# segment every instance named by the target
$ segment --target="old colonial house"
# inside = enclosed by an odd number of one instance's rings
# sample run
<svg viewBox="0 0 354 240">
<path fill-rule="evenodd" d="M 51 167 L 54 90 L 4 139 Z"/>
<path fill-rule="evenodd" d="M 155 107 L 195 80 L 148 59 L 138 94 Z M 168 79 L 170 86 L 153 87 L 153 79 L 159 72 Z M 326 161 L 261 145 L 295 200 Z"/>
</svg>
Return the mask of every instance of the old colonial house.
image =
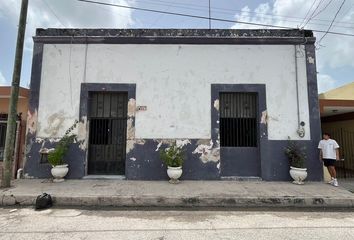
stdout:
<svg viewBox="0 0 354 240">
<path fill-rule="evenodd" d="M 148 29 L 38 29 L 34 38 L 34 49 L 27 135 L 27 159 L 24 173 L 28 177 L 44 178 L 50 176 L 50 166 L 40 152 L 41 148 L 54 146 L 56 142 L 75 121 L 79 119 L 79 126 L 75 129 L 79 141 L 72 145 L 66 159 L 70 168 L 68 178 L 80 178 L 97 175 L 123 176 L 127 179 L 152 180 L 167 179 L 166 170 L 159 157 L 159 150 L 174 142 L 185 147 L 186 157 L 182 179 L 209 180 L 240 177 L 253 177 L 265 180 L 289 180 L 289 164 L 283 152 L 289 137 L 302 143 L 307 147 L 308 180 L 322 180 L 322 166 L 318 158 L 317 145 L 321 135 L 317 87 L 314 39 L 312 31 L 294 30 L 258 30 Z"/>
</svg>

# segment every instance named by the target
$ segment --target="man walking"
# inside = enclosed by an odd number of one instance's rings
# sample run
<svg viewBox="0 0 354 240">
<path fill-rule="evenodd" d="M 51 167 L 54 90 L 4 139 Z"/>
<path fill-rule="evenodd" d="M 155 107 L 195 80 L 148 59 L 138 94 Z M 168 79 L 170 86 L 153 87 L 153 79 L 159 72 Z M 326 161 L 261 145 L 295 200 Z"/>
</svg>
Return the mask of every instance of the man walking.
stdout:
<svg viewBox="0 0 354 240">
<path fill-rule="evenodd" d="M 327 168 L 331 177 L 331 181 L 329 182 L 328 183 L 336 187 L 338 187 L 338 182 L 336 176 L 335 164 L 336 160 L 339 160 L 339 147 L 338 143 L 334 140 L 330 138 L 330 134 L 329 133 L 325 133 L 323 134 L 323 138 L 319 143 L 318 147 L 320 150 L 320 158 L 323 162 L 324 164 Z"/>
</svg>

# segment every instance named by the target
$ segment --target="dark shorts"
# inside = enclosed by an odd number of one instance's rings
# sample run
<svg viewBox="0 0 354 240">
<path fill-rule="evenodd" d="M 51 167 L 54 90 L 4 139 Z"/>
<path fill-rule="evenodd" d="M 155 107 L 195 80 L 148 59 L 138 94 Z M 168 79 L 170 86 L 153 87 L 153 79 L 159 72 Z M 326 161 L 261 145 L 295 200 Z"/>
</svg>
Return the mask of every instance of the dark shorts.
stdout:
<svg viewBox="0 0 354 240">
<path fill-rule="evenodd" d="M 329 166 L 335 166 L 335 164 L 336 160 L 334 159 L 322 159 L 324 163 L 324 166 L 328 167 Z"/>
</svg>

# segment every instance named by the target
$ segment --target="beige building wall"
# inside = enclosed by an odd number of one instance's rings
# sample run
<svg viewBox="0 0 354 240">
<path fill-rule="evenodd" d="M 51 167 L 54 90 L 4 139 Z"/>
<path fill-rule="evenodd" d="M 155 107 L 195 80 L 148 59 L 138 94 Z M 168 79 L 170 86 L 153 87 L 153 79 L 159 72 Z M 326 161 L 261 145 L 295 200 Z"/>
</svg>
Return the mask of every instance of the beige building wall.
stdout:
<svg viewBox="0 0 354 240">
<path fill-rule="evenodd" d="M 345 100 L 354 100 L 354 82 L 352 83 L 350 83 L 343 86 L 329 91 L 321 94 L 319 94 L 319 99 L 326 99 Z"/>
<path fill-rule="evenodd" d="M 24 160 L 25 146 L 26 124 L 28 107 L 28 101 L 29 89 L 24 88 L 20 88 L 19 95 L 19 99 L 17 107 L 17 112 L 19 113 L 17 114 L 22 113 L 21 120 L 22 118 L 21 125 L 21 131 L 20 140 L 19 153 L 18 155 L 19 157 L 17 162 L 14 162 L 13 169 L 13 176 L 15 176 L 18 168 L 22 168 L 23 166 Z M 9 100 L 11 89 L 11 87 L 0 87 L 0 114 L 7 114 L 8 112 L 9 104 Z M 0 161 L 0 169 L 2 169 L 2 161 Z M 0 179 L 1 177 L 2 171 L 0 171 Z"/>
</svg>

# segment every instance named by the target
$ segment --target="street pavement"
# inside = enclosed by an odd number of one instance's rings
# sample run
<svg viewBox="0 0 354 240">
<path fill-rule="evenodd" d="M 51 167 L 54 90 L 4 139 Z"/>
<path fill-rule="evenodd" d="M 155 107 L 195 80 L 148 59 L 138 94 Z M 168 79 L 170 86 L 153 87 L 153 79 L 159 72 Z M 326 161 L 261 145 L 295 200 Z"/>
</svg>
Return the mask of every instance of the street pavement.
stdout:
<svg viewBox="0 0 354 240">
<path fill-rule="evenodd" d="M 166 181 L 90 180 L 67 180 L 61 183 L 55 183 L 47 179 L 22 179 L 13 181 L 13 187 L 5 189 L 0 189 L 0 206 L 33 206 L 36 198 L 39 194 L 46 192 L 53 197 L 55 206 L 88 207 L 200 207 L 278 207 L 287 208 L 291 207 L 320 208 L 346 208 L 350 209 L 354 207 L 354 194 L 342 187 L 334 187 L 328 184 L 320 182 L 308 182 L 304 185 L 296 185 L 289 182 L 243 181 L 182 181 L 178 184 L 171 184 Z"/>
<path fill-rule="evenodd" d="M 354 239 L 354 213 L 346 211 L 307 211 L 303 209 L 299 211 L 251 210 L 233 211 L 207 210 L 193 211 L 179 210 L 167 211 L 142 209 L 138 210 L 100 209 L 75 209 L 53 208 L 41 211 L 35 211 L 30 208 L 0 208 L 0 239 L 73 239 L 116 239 L 131 239 L 172 240 L 191 239 L 195 240 L 204 239 L 250 239 L 255 240 L 270 239 L 275 240 L 298 239 L 319 239 L 323 240 L 330 239 L 350 240 Z"/>
</svg>

